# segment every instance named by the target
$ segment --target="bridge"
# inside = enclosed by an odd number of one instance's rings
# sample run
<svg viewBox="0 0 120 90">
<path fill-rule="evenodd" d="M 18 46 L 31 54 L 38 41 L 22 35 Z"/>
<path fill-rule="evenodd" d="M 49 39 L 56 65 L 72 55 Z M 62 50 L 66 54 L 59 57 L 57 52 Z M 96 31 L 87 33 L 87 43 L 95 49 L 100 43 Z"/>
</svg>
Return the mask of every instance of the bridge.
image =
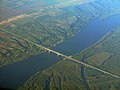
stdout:
<svg viewBox="0 0 120 90">
<path fill-rule="evenodd" d="M 56 54 L 58 56 L 60 56 L 71 61 L 81 64 L 87 67 L 95 70 L 103 73 L 113 77 L 118 78 L 120 79 L 120 76 L 118 76 L 109 72 L 96 67 L 83 62 L 79 60 L 72 58 L 74 57 L 64 55 L 64 54 L 58 52 L 51 49 L 47 48 L 43 46 L 32 42 L 33 44 L 39 47 L 43 50 Z"/>
<path fill-rule="evenodd" d="M 58 56 L 60 56 L 71 61 L 81 64 L 87 67 L 95 70 L 103 73 L 116 78 L 120 79 L 120 76 L 118 76 L 112 73 L 101 69 L 96 67 L 83 62 L 79 60 L 72 58 L 74 57 L 68 56 L 53 50 L 45 47 L 34 42 L 30 41 L 26 39 L 24 39 L 14 34 L 7 31 L 3 31 L 10 34 L 16 37 L 31 43 L 38 47 L 39 47 L 43 50 L 48 51 L 50 54 L 50 52 L 56 54 Z"/>
</svg>

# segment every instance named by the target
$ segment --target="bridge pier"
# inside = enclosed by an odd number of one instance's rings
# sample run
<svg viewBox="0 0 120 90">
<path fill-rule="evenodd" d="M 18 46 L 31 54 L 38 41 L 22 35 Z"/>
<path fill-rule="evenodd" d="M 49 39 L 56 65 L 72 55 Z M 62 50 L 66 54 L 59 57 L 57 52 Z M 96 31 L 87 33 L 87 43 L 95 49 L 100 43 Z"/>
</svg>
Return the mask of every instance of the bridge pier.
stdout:
<svg viewBox="0 0 120 90">
<path fill-rule="evenodd" d="M 49 53 L 52 51 L 48 50 L 48 54 Z"/>
<path fill-rule="evenodd" d="M 61 55 L 57 54 L 57 57 Z"/>
<path fill-rule="evenodd" d="M 79 60 L 72 58 L 72 56 L 67 56 L 63 54 L 53 50 L 45 47 L 41 45 L 34 43 L 35 45 L 46 51 L 48 51 L 49 54 L 50 52 L 56 54 L 58 56 L 64 57 L 63 58 L 64 60 L 67 59 L 74 62 L 81 64 L 87 67 L 98 71 L 113 77 L 118 78 L 120 79 L 120 77 L 116 75 L 111 73 L 98 68 L 98 67 L 93 66 Z"/>
</svg>

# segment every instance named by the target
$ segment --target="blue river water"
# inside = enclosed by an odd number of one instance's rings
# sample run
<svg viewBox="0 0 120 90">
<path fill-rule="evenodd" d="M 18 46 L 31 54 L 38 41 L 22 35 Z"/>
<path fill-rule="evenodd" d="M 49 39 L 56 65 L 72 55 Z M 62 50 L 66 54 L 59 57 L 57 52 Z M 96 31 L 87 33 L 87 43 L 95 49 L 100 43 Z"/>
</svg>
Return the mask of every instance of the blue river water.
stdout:
<svg viewBox="0 0 120 90">
<path fill-rule="evenodd" d="M 53 54 L 43 53 L 44 54 L 37 55 L 25 60 L 21 62 L 16 63 L 0 68 L 0 87 L 5 88 L 15 89 L 20 86 L 24 84 L 24 83 L 29 77 L 33 75 L 37 72 L 41 70 L 43 70 L 58 62 L 59 60 L 59 58 Z M 96 19 L 91 22 L 84 28 L 83 29 L 79 34 L 75 36 L 70 39 L 67 40 L 60 44 L 55 47 L 54 46 L 54 51 L 55 50 L 62 53 L 66 55 L 72 55 L 80 52 L 86 48 L 87 48 L 96 42 L 107 33 L 113 30 L 114 30 L 114 28 L 120 25 L 120 14 L 113 16 L 106 19 L 102 21 L 101 21 L 98 19 Z"/>
<path fill-rule="evenodd" d="M 101 19 L 96 19 L 91 22 L 76 36 L 75 36 L 72 38 L 68 40 L 67 40 L 60 44 L 55 47 L 54 50 L 55 50 L 62 53 L 66 55 L 72 55 L 80 52 L 86 48 L 87 48 L 96 42 L 102 37 L 108 33 L 109 32 L 113 30 L 118 26 L 120 25 L 120 14 L 113 16 L 101 21 L 99 20 Z"/>
</svg>

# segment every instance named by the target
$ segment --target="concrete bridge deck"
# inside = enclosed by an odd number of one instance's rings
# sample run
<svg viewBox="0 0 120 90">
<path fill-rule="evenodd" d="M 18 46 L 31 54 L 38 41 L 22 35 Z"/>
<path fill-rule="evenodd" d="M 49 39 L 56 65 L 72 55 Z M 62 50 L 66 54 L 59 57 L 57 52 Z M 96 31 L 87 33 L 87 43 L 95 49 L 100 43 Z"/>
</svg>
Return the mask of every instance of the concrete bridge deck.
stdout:
<svg viewBox="0 0 120 90">
<path fill-rule="evenodd" d="M 59 56 L 61 56 L 66 59 L 72 61 L 83 65 L 87 67 L 98 71 L 113 77 L 118 78 L 120 79 L 120 76 L 118 76 L 112 73 L 101 69 L 96 67 L 83 62 L 79 60 L 73 58 L 69 56 L 67 56 L 63 54 L 53 50 L 45 47 L 36 43 L 30 41 L 26 39 L 24 39 L 14 34 L 7 31 L 3 31 L 5 32 L 12 35 L 12 36 L 16 36 L 14 37 L 19 38 L 29 42 L 41 48 L 42 49 L 55 54 Z"/>
<path fill-rule="evenodd" d="M 120 76 L 118 76 L 109 72 L 96 67 L 85 63 L 79 60 L 75 59 L 70 56 L 67 56 L 63 54 L 56 51 L 50 49 L 38 44 L 34 43 L 34 44 L 42 49 L 55 54 L 69 60 L 83 65 L 87 67 L 98 71 L 113 77 L 118 78 L 120 79 Z"/>
</svg>

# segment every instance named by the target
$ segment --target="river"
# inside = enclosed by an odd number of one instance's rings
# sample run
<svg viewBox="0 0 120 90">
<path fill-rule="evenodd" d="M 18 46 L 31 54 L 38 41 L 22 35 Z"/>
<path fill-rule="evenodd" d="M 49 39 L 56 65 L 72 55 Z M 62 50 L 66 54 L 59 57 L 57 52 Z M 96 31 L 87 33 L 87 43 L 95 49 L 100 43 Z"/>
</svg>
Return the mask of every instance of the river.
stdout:
<svg viewBox="0 0 120 90">
<path fill-rule="evenodd" d="M 44 54 L 37 55 L 25 60 L 21 62 L 16 63 L 0 68 L 0 87 L 7 88 L 15 89 L 20 86 L 24 84 L 24 83 L 29 77 L 33 75 L 37 72 L 41 70 L 43 70 L 54 64 L 59 61 L 58 57 L 53 54 L 43 53 Z M 55 47 L 54 46 L 54 51 L 55 50 L 62 53 L 66 55 L 73 55 L 80 52 L 86 48 L 87 48 L 96 42 L 103 36 L 107 33 L 111 31 L 116 27 L 120 25 L 120 14 L 113 16 L 106 19 L 102 21 L 101 21 L 98 19 L 96 19 L 89 23 L 79 34 L 75 36 L 70 39 L 67 40 L 60 44 Z"/>
<path fill-rule="evenodd" d="M 41 70 L 43 70 L 58 62 L 59 60 L 59 58 L 53 54 L 49 53 L 50 54 L 46 53 L 42 53 L 44 54 L 37 55 L 27 59 L 21 62 L 13 63 L 15 64 L 8 65 L 4 67 L 0 68 L 0 88 L 4 88 L 15 89 L 24 84 L 24 83 L 28 78 L 29 80 L 29 77 L 33 75 L 37 72 Z"/>
<path fill-rule="evenodd" d="M 80 52 L 86 48 L 87 48 L 96 42 L 102 37 L 109 32 L 113 30 L 118 26 L 120 25 L 120 14 L 116 15 L 115 15 L 106 19 L 102 21 L 98 20 L 100 19 L 95 19 L 86 26 L 78 35 L 71 38 L 72 39 L 67 40 L 60 44 L 55 47 L 54 50 L 55 50 L 62 53 L 66 55 L 72 55 Z"/>
</svg>

